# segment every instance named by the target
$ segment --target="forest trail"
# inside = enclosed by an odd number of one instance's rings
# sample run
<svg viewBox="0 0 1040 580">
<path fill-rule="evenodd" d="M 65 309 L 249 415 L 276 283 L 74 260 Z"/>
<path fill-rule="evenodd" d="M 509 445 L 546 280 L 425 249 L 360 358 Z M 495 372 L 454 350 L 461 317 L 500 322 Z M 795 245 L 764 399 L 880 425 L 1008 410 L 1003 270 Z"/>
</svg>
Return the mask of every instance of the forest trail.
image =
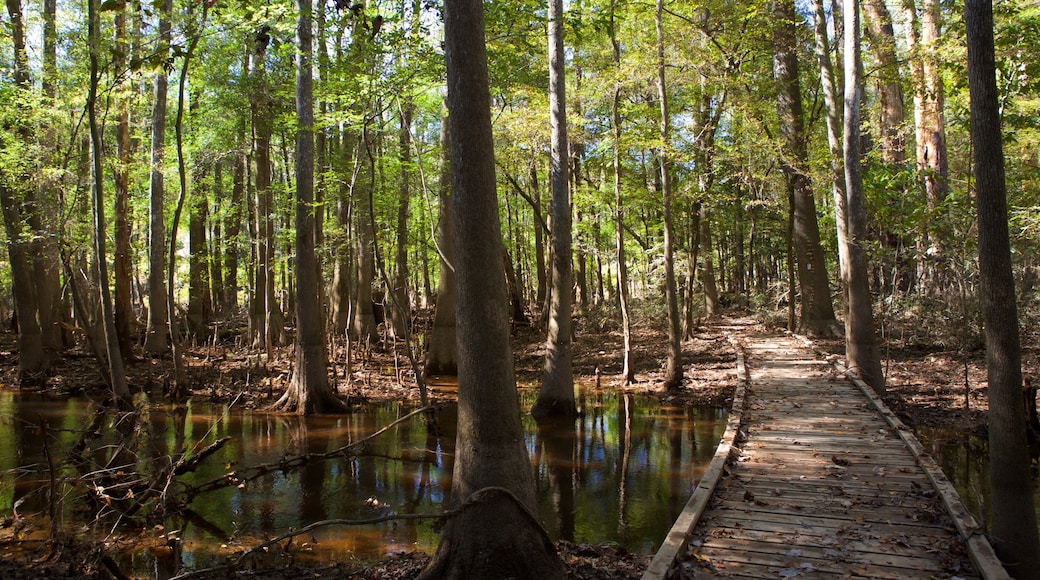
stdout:
<svg viewBox="0 0 1040 580">
<path fill-rule="evenodd" d="M 733 325 L 744 356 L 738 356 L 739 383 L 730 424 L 712 464 L 647 571 L 643 580 L 671 577 L 691 578 L 730 576 L 766 578 L 809 577 L 942 578 L 1007 577 L 952 487 L 910 432 L 870 390 L 864 390 L 829 362 L 818 357 L 807 341 L 795 336 L 744 334 L 739 324 Z"/>
</svg>

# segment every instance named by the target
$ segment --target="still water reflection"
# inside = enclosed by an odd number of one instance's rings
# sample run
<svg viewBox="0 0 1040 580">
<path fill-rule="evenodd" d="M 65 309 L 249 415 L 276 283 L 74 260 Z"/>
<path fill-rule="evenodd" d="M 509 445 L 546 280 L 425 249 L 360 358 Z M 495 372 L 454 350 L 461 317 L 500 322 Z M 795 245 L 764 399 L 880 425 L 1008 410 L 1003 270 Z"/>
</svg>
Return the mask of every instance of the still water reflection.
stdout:
<svg viewBox="0 0 1040 580">
<path fill-rule="evenodd" d="M 579 397 L 584 416 L 572 423 L 538 426 L 530 416 L 524 416 L 525 440 L 536 477 L 541 518 L 553 537 L 589 543 L 613 542 L 640 553 L 651 553 L 666 533 L 710 461 L 725 426 L 725 410 L 667 407 L 650 398 L 590 391 Z M 292 473 L 273 473 L 242 488 L 231 487 L 197 496 L 184 518 L 165 522 L 165 531 L 180 530 L 182 546 L 178 564 L 195 568 L 220 563 L 231 548 L 244 547 L 313 522 L 329 518 L 362 519 L 389 513 L 435 513 L 442 510 L 450 488 L 456 425 L 456 409 L 451 405 L 438 411 L 436 432 L 429 431 L 417 416 L 368 443 L 356 457 L 314 463 Z M 348 415 L 302 418 L 195 404 L 185 411 L 161 406 L 148 407 L 141 431 L 136 470 L 154 472 L 154 462 L 180 449 L 200 448 L 222 437 L 232 437 L 230 442 L 183 481 L 194 484 L 220 477 L 225 471 L 274 461 L 286 456 L 330 451 L 366 436 L 413 409 L 398 403 L 368 406 Z M 47 421 L 51 453 L 60 458 L 75 442 L 92 414 L 88 401 L 36 399 L 0 391 L 0 514 L 9 515 L 17 501 L 20 514 L 46 511 L 45 482 L 18 469 L 46 462 L 39 423 Z M 324 528 L 297 540 L 297 548 L 322 561 L 379 558 L 390 553 L 416 549 L 432 551 L 439 540 L 431 522 L 402 521 L 362 527 Z M 154 553 L 127 555 L 126 567 L 154 577 L 169 576 L 176 564 Z M 77 495 L 71 494 L 61 515 L 65 529 L 80 528 Z M 95 460 L 102 463 L 111 453 L 95 441 Z M 521 404 L 529 409 L 535 392 L 521 390 Z"/>
<path fill-rule="evenodd" d="M 963 430 L 920 426 L 915 428 L 915 433 L 925 448 L 936 460 L 949 480 L 953 483 L 966 507 L 977 519 L 988 527 L 991 520 L 991 490 L 989 472 L 989 445 L 987 439 Z M 1037 472 L 1037 463 L 1040 458 L 1040 445 L 1030 445 L 1030 455 L 1033 467 L 1034 504 L 1040 512 L 1040 479 Z"/>
</svg>

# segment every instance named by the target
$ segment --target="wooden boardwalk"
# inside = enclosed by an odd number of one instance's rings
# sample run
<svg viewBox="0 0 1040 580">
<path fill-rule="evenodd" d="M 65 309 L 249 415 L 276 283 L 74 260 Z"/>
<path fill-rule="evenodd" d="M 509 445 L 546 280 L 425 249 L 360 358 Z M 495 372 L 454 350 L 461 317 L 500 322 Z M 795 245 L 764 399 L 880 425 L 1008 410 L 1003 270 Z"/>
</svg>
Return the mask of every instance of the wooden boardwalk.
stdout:
<svg viewBox="0 0 1040 580">
<path fill-rule="evenodd" d="M 731 576 L 761 578 L 817 578 L 840 577 L 901 578 L 1006 578 L 987 543 L 948 482 L 912 435 L 864 385 L 850 380 L 796 336 L 748 336 L 737 364 L 747 363 L 735 401 L 732 420 L 714 461 L 643 579 Z"/>
</svg>

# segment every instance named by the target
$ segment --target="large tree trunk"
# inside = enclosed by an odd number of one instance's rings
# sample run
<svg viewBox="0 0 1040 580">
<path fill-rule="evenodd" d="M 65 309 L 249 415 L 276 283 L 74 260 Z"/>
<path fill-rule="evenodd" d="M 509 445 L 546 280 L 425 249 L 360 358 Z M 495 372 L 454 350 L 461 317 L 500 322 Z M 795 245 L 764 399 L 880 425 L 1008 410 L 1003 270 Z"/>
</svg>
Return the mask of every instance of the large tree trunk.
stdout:
<svg viewBox="0 0 1040 580">
<path fill-rule="evenodd" d="M 536 515 L 533 474 L 524 444 L 504 302 L 506 298 L 493 151 L 482 0 L 445 0 L 445 48 L 447 60 L 449 124 L 451 134 L 453 217 L 456 262 L 459 383 L 458 427 L 450 506 L 458 511 L 445 525 L 437 551 L 421 577 L 450 579 L 479 578 L 562 578 L 565 570 Z"/>
<path fill-rule="evenodd" d="M 233 247 L 224 239 L 221 218 L 221 200 L 225 197 L 223 181 L 223 170 L 225 163 L 219 159 L 214 161 L 211 193 L 210 222 L 207 227 L 207 251 L 209 267 L 209 290 L 208 299 L 210 306 L 210 319 L 218 317 L 224 312 L 224 298 L 226 294 L 224 287 L 224 278 L 222 270 L 222 255 L 233 252 Z"/>
<path fill-rule="evenodd" d="M 434 318 L 425 363 L 425 374 L 430 375 L 457 375 L 456 346 L 456 306 L 454 260 L 454 242 L 451 215 L 451 193 L 450 148 L 447 116 L 442 119 L 440 135 L 441 147 L 441 168 L 438 195 L 440 213 L 437 225 L 437 236 L 436 245 L 440 260 L 437 297 Z"/>
<path fill-rule="evenodd" d="M 923 66 L 923 79 L 926 98 L 925 113 L 927 121 L 925 128 L 923 156 L 926 163 L 925 181 L 930 210 L 937 210 L 947 196 L 949 189 L 949 172 L 945 130 L 944 89 L 941 71 L 940 50 L 939 44 L 941 36 L 941 10 L 939 0 L 922 0 L 923 4 L 921 16 L 921 42 Z"/>
<path fill-rule="evenodd" d="M 414 105 L 410 101 L 402 104 L 400 113 L 399 148 L 400 173 L 396 241 L 395 266 L 392 291 L 393 302 L 391 310 L 391 328 L 395 337 L 406 338 L 409 331 L 411 311 L 411 306 L 408 288 L 408 221 L 410 209 L 411 124 Z"/>
<path fill-rule="evenodd" d="M 829 151 L 832 196 L 834 201 L 840 277 L 847 300 L 847 287 L 843 286 L 847 276 L 848 260 L 845 217 L 847 213 L 845 192 L 846 188 L 845 171 L 842 161 L 843 157 L 842 130 L 842 113 L 839 108 L 840 96 L 835 80 L 833 64 L 831 60 L 826 16 L 824 10 L 823 0 L 812 0 L 812 6 L 816 55 L 824 100 Z"/>
<path fill-rule="evenodd" d="M 210 4 L 203 4 L 200 24 L 196 27 L 192 21 L 194 17 L 190 9 L 187 14 L 187 21 L 193 23 L 186 33 L 189 42 L 181 64 L 177 94 L 177 105 L 174 125 L 178 178 L 178 196 L 171 224 L 167 258 L 168 267 L 166 273 L 168 326 L 171 330 L 170 345 L 173 373 L 171 399 L 177 402 L 184 401 L 189 394 L 189 389 L 183 364 L 183 359 L 176 315 L 175 283 L 178 231 L 180 222 L 189 193 L 187 155 L 184 146 L 184 128 L 185 98 L 188 85 L 191 58 L 198 43 L 208 15 Z"/>
<path fill-rule="evenodd" d="M 37 297 L 44 348 L 49 351 L 60 350 L 73 344 L 74 340 L 69 331 L 63 329 L 60 323 L 68 321 L 68 305 L 62 294 L 60 233 L 61 207 L 58 188 L 56 179 L 41 176 L 42 183 L 39 194 L 39 216 L 44 234 L 37 237 L 40 244 L 35 266 L 36 270 Z M 44 44 L 42 90 L 50 105 L 54 104 L 57 92 L 57 53 L 56 0 L 44 0 Z M 54 164 L 57 159 L 57 133 L 53 125 L 43 127 L 42 148 Z"/>
<path fill-rule="evenodd" d="M 866 31 L 871 49 L 878 68 L 875 75 L 880 106 L 879 124 L 882 158 L 886 163 L 900 167 L 905 161 L 905 139 L 903 133 L 903 125 L 905 121 L 903 93 L 900 83 L 899 64 L 891 15 L 884 0 L 862 0 L 862 6 L 865 13 Z"/>
<path fill-rule="evenodd" d="M 714 267 L 714 252 L 711 231 L 709 196 L 714 180 L 713 162 L 715 155 L 715 135 L 725 94 L 720 98 L 716 98 L 709 89 L 706 76 L 701 75 L 700 80 L 700 94 L 698 110 L 696 115 L 697 131 L 694 159 L 697 167 L 697 189 L 699 202 L 696 209 L 699 213 L 697 221 L 699 231 L 696 234 L 702 262 L 700 269 L 701 283 L 704 295 L 706 315 L 710 317 L 719 315 L 721 311 Z"/>
<path fill-rule="evenodd" d="M 253 94 L 252 113 L 254 128 L 254 151 L 255 167 L 254 188 L 256 200 L 256 256 L 254 295 L 252 302 L 251 324 L 255 344 L 269 348 L 281 343 L 284 318 L 275 296 L 274 264 L 275 256 L 273 193 L 270 186 L 272 177 L 271 156 L 271 139 L 272 135 L 271 102 L 266 79 L 265 57 L 270 40 L 269 31 L 264 27 L 255 34 L 253 68 L 255 85 Z"/>
<path fill-rule="evenodd" d="M 351 323 L 351 281 L 353 280 L 354 264 L 351 242 L 352 222 L 352 197 L 350 192 L 356 188 L 357 172 L 352 170 L 353 177 L 349 181 L 344 180 L 338 189 L 335 205 L 336 233 L 332 240 L 332 277 L 330 293 L 330 331 L 337 336 L 344 336 Z M 336 139 L 337 162 L 342 172 L 350 168 L 352 158 L 357 162 L 357 142 L 352 133 L 341 130 Z"/>
<path fill-rule="evenodd" d="M 666 152 L 670 146 L 670 120 L 665 73 L 664 33 L 663 28 L 663 0 L 657 0 L 655 13 L 657 40 L 657 88 L 660 107 L 660 136 L 663 146 L 660 156 L 660 175 L 663 212 L 665 283 L 665 291 L 668 314 L 668 355 L 665 369 L 664 384 L 667 391 L 676 391 L 682 386 L 683 374 L 683 365 L 681 349 L 680 321 L 674 265 L 674 236 L 672 218 L 671 163 Z"/>
<path fill-rule="evenodd" d="M 129 175 L 131 140 L 129 118 L 129 104 L 124 97 L 118 97 L 116 107 L 116 137 L 117 157 L 113 176 L 114 196 L 114 309 L 115 323 L 121 352 L 124 357 L 132 357 L 132 328 L 135 316 L 132 309 L 131 296 L 132 280 L 130 246 L 131 233 Z M 115 17 L 115 47 L 112 67 L 119 72 L 125 68 L 128 52 L 126 38 L 126 5 L 117 9 Z"/>
<path fill-rule="evenodd" d="M 168 349 L 168 334 L 167 291 L 165 281 L 166 264 L 165 231 L 165 192 L 163 167 L 165 163 L 165 147 L 168 83 L 166 68 L 162 68 L 156 73 L 151 124 L 151 163 L 149 205 L 149 244 L 148 313 L 144 351 L 154 356 L 165 354 Z M 157 55 L 164 57 L 168 53 L 171 36 L 171 26 L 172 0 L 163 0 L 159 15 L 159 44 Z"/>
<path fill-rule="evenodd" d="M 939 8 L 937 0 L 924 0 L 920 18 L 914 0 L 902 0 L 912 85 L 914 94 L 914 113 L 916 144 L 916 157 L 919 179 L 923 185 L 929 214 L 938 210 L 948 191 L 948 169 L 945 133 L 943 91 L 936 46 L 939 39 Z M 920 253 L 928 256 L 932 262 L 943 254 L 943 234 L 935 229 L 942 226 L 942 220 L 936 220 L 929 216 L 924 225 L 924 235 L 920 237 L 922 246 Z M 931 282 L 930 286 L 934 288 L 935 268 L 929 267 Z"/>
<path fill-rule="evenodd" d="M 1020 338 L 1010 249 L 1002 136 L 994 50 L 992 3 L 988 0 L 965 0 L 965 17 L 968 46 L 968 71 L 971 102 L 971 127 L 978 221 L 981 295 L 984 310 L 989 398 L 990 481 L 992 488 L 992 538 L 996 552 L 1013 578 L 1036 578 L 1040 569 L 1040 546 L 1023 407 Z"/>
<path fill-rule="evenodd" d="M 866 250 L 863 245 L 867 237 L 867 220 L 863 187 L 860 130 L 860 110 L 862 98 L 862 72 L 859 33 L 859 11 L 857 2 L 846 0 L 844 7 L 845 52 L 844 57 L 845 88 L 844 111 L 844 152 L 846 203 L 839 206 L 836 211 L 845 211 L 845 216 L 836 220 L 840 229 L 844 225 L 846 233 L 838 239 L 847 245 L 843 253 L 848 261 L 842 272 L 847 302 L 845 321 L 846 354 L 847 364 L 869 385 L 879 392 L 884 390 L 885 383 L 880 361 L 880 355 L 875 334 Z"/>
<path fill-rule="evenodd" d="M 191 192 L 192 201 L 189 213 L 189 293 L 187 320 L 189 331 L 198 337 L 205 338 L 207 328 L 212 308 L 209 298 L 209 261 L 206 228 L 209 204 L 205 189 L 200 186 L 205 174 L 200 172 L 194 181 L 196 185 Z"/>
<path fill-rule="evenodd" d="M 49 362 L 44 347 L 35 277 L 32 240 L 35 234 L 31 230 L 32 194 L 29 177 L 25 172 L 17 169 L 19 176 L 7 175 L 7 167 L 0 167 L 0 200 L 3 210 L 11 272 L 12 293 L 14 297 L 19 337 L 19 382 L 23 387 L 43 384 Z M 15 83 L 19 92 L 28 97 L 31 87 L 25 40 L 25 29 L 19 0 L 6 0 L 10 20 L 11 34 L 15 60 Z M 22 122 L 17 124 L 14 131 L 23 146 L 27 148 L 32 141 L 29 126 Z M 27 209 L 28 215 L 23 214 L 23 208 Z M 7 133 L 7 126 L 0 137 Z M 16 189 L 16 184 L 25 184 Z M 31 231 L 25 231 L 28 224 Z"/>
<path fill-rule="evenodd" d="M 222 310 L 226 313 L 233 313 L 238 309 L 239 289 L 239 259 L 241 248 L 240 242 L 243 213 L 243 205 L 246 200 L 246 169 L 247 165 L 244 121 L 240 121 L 236 142 L 237 148 L 234 159 L 232 183 L 231 203 L 226 210 L 224 228 L 227 250 L 224 256 L 224 267 L 225 271 L 224 292 L 222 299 Z M 242 78 L 246 76 L 245 69 Z"/>
<path fill-rule="evenodd" d="M 571 344 L 572 286 L 572 244 L 568 141 L 567 132 L 562 0 L 549 0 L 548 38 L 551 145 L 552 227 L 553 244 L 551 301 L 549 310 L 545 360 L 541 388 L 531 412 L 535 417 L 562 416 L 574 416 L 578 413 L 575 407 Z"/>
<path fill-rule="evenodd" d="M 322 289 L 320 267 L 316 252 L 316 208 L 314 202 L 314 128 L 312 61 L 312 0 L 298 0 L 298 7 L 296 69 L 296 102 L 297 108 L 295 236 L 297 292 L 296 299 L 296 361 L 291 379 L 285 392 L 274 405 L 275 409 L 300 415 L 333 411 L 345 411 L 346 407 L 333 393 L 328 376 L 327 367 L 328 361 L 323 327 L 321 293 Z"/>
<path fill-rule="evenodd" d="M 792 242 L 797 264 L 799 289 L 801 293 L 801 316 L 798 325 L 801 331 L 816 335 L 834 335 L 839 331 L 830 296 L 829 283 L 821 244 L 813 192 L 806 170 L 808 162 L 799 76 L 799 67 L 797 55 L 794 0 L 775 0 L 773 5 L 774 21 L 774 75 L 778 91 L 778 112 L 784 157 L 783 171 L 791 193 L 791 212 L 793 217 Z"/>
<path fill-rule="evenodd" d="M 370 128 L 366 126 L 363 136 L 362 164 L 364 176 L 358 180 L 364 182 L 355 186 L 352 191 L 355 200 L 360 202 L 355 217 L 355 226 L 357 245 L 357 289 L 352 330 L 352 334 L 361 341 L 378 342 L 379 338 L 374 306 L 372 285 L 375 278 L 376 268 L 373 195 L 376 186 L 375 147 Z"/>
<path fill-rule="evenodd" d="M 96 113 L 99 76 L 100 27 L 98 11 L 98 0 L 88 0 L 89 42 L 90 46 L 89 57 L 90 79 L 87 102 L 88 123 L 91 137 L 94 219 L 95 255 L 99 276 L 99 283 L 109 375 L 114 402 L 118 407 L 127 407 L 131 405 L 130 394 L 115 326 L 112 298 L 109 286 L 106 245 L 107 239 L 105 221 L 104 180 L 102 170 L 101 135 Z"/>
</svg>

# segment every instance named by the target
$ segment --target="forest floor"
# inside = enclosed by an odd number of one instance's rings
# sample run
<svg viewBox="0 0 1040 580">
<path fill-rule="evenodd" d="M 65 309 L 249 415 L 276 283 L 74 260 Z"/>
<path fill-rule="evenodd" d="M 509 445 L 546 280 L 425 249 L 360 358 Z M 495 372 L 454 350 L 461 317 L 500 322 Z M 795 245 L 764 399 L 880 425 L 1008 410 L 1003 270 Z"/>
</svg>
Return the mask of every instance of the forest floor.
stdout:
<svg viewBox="0 0 1040 580">
<path fill-rule="evenodd" d="M 622 338 L 617 325 L 591 323 L 592 316 L 578 319 L 573 350 L 576 382 L 587 388 L 620 389 L 656 396 L 675 404 L 729 407 L 735 385 L 735 353 L 723 329 L 709 322 L 700 325 L 693 338 L 682 345 L 686 362 L 685 387 L 675 396 L 663 391 L 666 333 L 662 319 L 645 318 L 634 324 L 633 349 L 637 384 L 625 387 L 620 383 Z M 883 350 L 888 386 L 884 399 L 908 426 L 937 426 L 984 434 L 987 404 L 984 350 L 949 349 L 941 345 L 889 338 Z M 232 401 L 260 410 L 275 400 L 289 379 L 293 357 L 290 346 L 275 349 L 269 361 L 265 353 L 228 342 L 187 348 L 187 372 L 195 400 Z M 389 400 L 419 401 L 419 392 L 402 343 L 395 346 L 353 350 L 353 362 L 346 364 L 346 344 L 333 345 L 333 372 L 339 394 L 353 402 Z M 86 578 L 103 566 L 104 550 L 95 545 L 55 551 L 44 542 L 37 551 L 9 561 L 0 559 L 0 578 Z M 611 580 L 640 577 L 650 559 L 615 546 L 592 546 L 557 543 L 571 578 Z M 86 348 L 69 351 L 56 367 L 43 392 L 57 397 L 80 396 L 101 401 L 106 389 L 94 358 Z M 327 568 L 298 570 L 312 577 L 407 578 L 421 570 L 429 556 L 411 552 L 360 568 L 345 564 Z M 540 382 L 544 351 L 544 334 L 532 325 L 517 325 L 512 332 L 518 382 L 534 387 Z M 170 365 L 168 360 L 137 359 L 127 366 L 131 386 L 159 397 L 164 392 Z M 9 331 L 0 333 L 0 376 L 15 376 L 17 361 L 15 336 Z M 825 353 L 842 354 L 845 346 L 840 339 L 816 340 L 817 347 Z M 258 576 L 256 571 L 241 571 L 241 577 L 295 577 L 293 570 L 278 569 Z M 15 540 L 11 530 L 0 524 L 0 547 L 9 548 Z M 1024 357 L 1026 371 L 1037 369 L 1038 352 L 1030 348 Z M 431 400 L 445 400 L 453 394 L 431 389 Z M 754 322 L 747 330 L 782 332 Z M 429 319 L 420 316 L 418 332 Z M 29 560 L 38 562 L 26 569 Z"/>
</svg>

